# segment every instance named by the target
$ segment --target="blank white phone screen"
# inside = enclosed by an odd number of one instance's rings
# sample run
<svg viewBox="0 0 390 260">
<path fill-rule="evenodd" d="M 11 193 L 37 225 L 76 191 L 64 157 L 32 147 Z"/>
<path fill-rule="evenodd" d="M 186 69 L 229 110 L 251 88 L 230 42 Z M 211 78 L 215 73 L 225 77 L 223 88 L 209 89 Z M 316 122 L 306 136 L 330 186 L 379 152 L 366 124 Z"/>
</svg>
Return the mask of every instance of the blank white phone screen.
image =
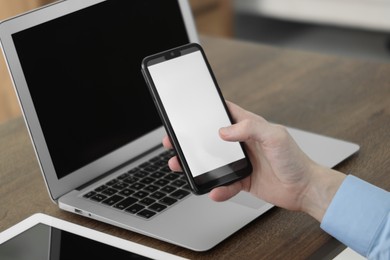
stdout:
<svg viewBox="0 0 390 260">
<path fill-rule="evenodd" d="M 219 128 L 231 125 L 229 118 L 222 103 L 209 71 L 200 51 L 196 51 L 189 54 L 185 55 L 150 66 L 149 71 L 153 81 L 177 138 L 192 174 L 195 177 L 241 159 L 245 156 L 238 142 L 228 142 L 221 139 L 219 135 Z"/>
</svg>

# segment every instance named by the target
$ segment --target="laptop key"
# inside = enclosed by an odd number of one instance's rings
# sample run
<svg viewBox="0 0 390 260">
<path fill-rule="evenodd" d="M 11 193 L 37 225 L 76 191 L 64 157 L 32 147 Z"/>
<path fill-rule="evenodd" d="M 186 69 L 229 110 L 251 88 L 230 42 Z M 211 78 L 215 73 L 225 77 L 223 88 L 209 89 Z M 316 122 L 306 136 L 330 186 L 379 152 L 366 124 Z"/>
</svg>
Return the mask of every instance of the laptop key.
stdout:
<svg viewBox="0 0 390 260">
<path fill-rule="evenodd" d="M 144 205 L 148 206 L 156 202 L 156 200 L 146 197 L 147 198 L 145 198 L 138 202 Z"/>
<path fill-rule="evenodd" d="M 181 200 L 179 199 L 182 199 L 190 194 L 191 193 L 185 190 L 180 190 L 182 189 L 178 190 L 170 194 L 171 197 Z"/>
<path fill-rule="evenodd" d="M 172 172 L 170 168 L 167 166 L 164 167 L 159 170 L 166 173 L 171 173 Z"/>
<path fill-rule="evenodd" d="M 146 185 L 140 183 L 136 183 L 132 185 L 131 184 L 130 188 L 135 190 L 139 190 L 145 187 Z"/>
<path fill-rule="evenodd" d="M 125 179 L 122 181 L 129 184 L 132 184 L 138 181 L 140 179 L 133 177 L 129 177 Z"/>
<path fill-rule="evenodd" d="M 154 165 L 160 167 L 166 167 L 167 165 L 167 161 L 165 160 L 162 160 L 154 162 Z"/>
<path fill-rule="evenodd" d="M 156 213 L 152 211 L 145 209 L 143 210 L 137 214 L 137 215 L 142 217 L 146 219 L 148 219 L 155 215 Z"/>
<path fill-rule="evenodd" d="M 161 191 L 169 194 L 170 193 L 171 193 L 176 190 L 176 188 L 168 185 L 164 187 L 161 189 Z"/>
<path fill-rule="evenodd" d="M 149 173 L 145 171 L 140 171 L 134 174 L 134 176 L 141 178 L 143 178 L 147 176 L 148 174 L 149 176 Z"/>
<path fill-rule="evenodd" d="M 121 201 L 115 205 L 113 206 L 116 208 L 122 210 L 127 208 L 138 201 L 137 199 L 130 197 L 127 198 Z"/>
<path fill-rule="evenodd" d="M 149 185 L 143 189 L 145 190 L 152 193 L 153 192 L 157 191 L 159 188 L 158 186 L 152 185 Z"/>
<path fill-rule="evenodd" d="M 157 181 L 153 183 L 159 186 L 164 186 L 168 184 L 170 182 L 168 181 L 163 179 L 159 179 L 161 180 L 157 180 Z"/>
<path fill-rule="evenodd" d="M 179 179 L 180 174 L 178 173 L 171 173 L 167 175 L 164 177 L 164 178 L 168 180 L 173 181 L 177 179 L 178 177 Z"/>
<path fill-rule="evenodd" d="M 146 184 L 150 184 L 154 182 L 156 180 L 154 178 L 146 177 L 144 179 L 140 180 L 141 183 Z"/>
<path fill-rule="evenodd" d="M 137 204 L 135 204 L 131 206 L 124 211 L 128 212 L 132 214 L 135 214 L 139 212 L 140 211 L 145 208 L 144 206 Z"/>
<path fill-rule="evenodd" d="M 159 203 L 154 203 L 153 205 L 149 206 L 149 209 L 154 210 L 152 211 L 160 212 L 167 208 L 168 207 Z"/>
<path fill-rule="evenodd" d="M 106 195 L 111 196 L 116 193 L 118 192 L 118 190 L 111 188 L 107 188 L 109 189 L 105 189 L 105 190 L 101 192 Z"/>
<path fill-rule="evenodd" d="M 108 197 L 101 194 L 97 194 L 93 196 L 92 195 L 91 200 L 93 200 L 98 202 L 102 201 Z"/>
<path fill-rule="evenodd" d="M 117 183 L 111 187 L 118 190 L 122 190 L 126 188 L 127 188 L 128 184 L 121 182 L 119 182 Z"/>
<path fill-rule="evenodd" d="M 166 194 L 162 192 L 156 191 L 158 192 L 153 193 L 151 196 L 151 197 L 156 199 L 160 199 L 166 196 Z"/>
<path fill-rule="evenodd" d="M 166 205 L 170 206 L 177 202 L 177 200 L 169 197 L 165 197 L 161 199 L 160 202 Z"/>
<path fill-rule="evenodd" d="M 122 195 L 126 197 L 134 193 L 135 191 L 129 189 L 125 189 L 121 191 L 120 190 L 119 194 Z"/>
<path fill-rule="evenodd" d="M 159 171 L 156 172 L 150 175 L 153 177 L 157 179 L 162 177 L 166 175 L 167 174 Z"/>
<path fill-rule="evenodd" d="M 150 194 L 144 191 L 139 191 L 134 194 L 132 195 L 135 197 L 140 199 L 144 198 Z"/>
<path fill-rule="evenodd" d="M 104 204 L 111 206 L 115 204 L 124 199 L 124 197 L 117 195 L 113 195 L 115 196 L 110 197 L 107 199 L 101 202 Z"/>
<path fill-rule="evenodd" d="M 149 160 L 149 162 L 154 163 L 158 162 L 159 160 L 160 162 L 160 156 L 157 156 L 153 157 L 153 158 Z"/>
<path fill-rule="evenodd" d="M 187 184 L 187 182 L 183 180 L 179 179 L 174 181 L 171 183 L 171 184 L 177 187 L 180 187 L 186 184 Z"/>
<path fill-rule="evenodd" d="M 125 179 L 131 175 L 128 173 L 123 173 L 125 174 L 121 174 L 121 175 L 116 178 L 120 180 L 121 180 Z"/>
<path fill-rule="evenodd" d="M 189 185 L 187 184 L 183 187 L 182 188 L 190 191 L 191 189 Z"/>
<path fill-rule="evenodd" d="M 132 174 L 135 173 L 140 170 L 137 166 L 136 168 L 134 168 L 128 171 L 128 173 Z"/>
<path fill-rule="evenodd" d="M 89 198 L 95 195 L 97 193 L 93 191 L 91 191 L 83 195 L 84 198 Z"/>
<path fill-rule="evenodd" d="M 102 185 L 95 189 L 96 192 L 100 192 L 109 187 L 105 185 Z"/>
<path fill-rule="evenodd" d="M 148 165 L 150 166 L 145 167 L 143 170 L 147 172 L 152 173 L 158 170 L 158 167 L 153 165 Z"/>
<path fill-rule="evenodd" d="M 106 183 L 106 185 L 111 186 L 112 186 L 120 181 L 116 180 L 118 179 L 114 179 L 110 180 L 110 181 Z"/>
</svg>

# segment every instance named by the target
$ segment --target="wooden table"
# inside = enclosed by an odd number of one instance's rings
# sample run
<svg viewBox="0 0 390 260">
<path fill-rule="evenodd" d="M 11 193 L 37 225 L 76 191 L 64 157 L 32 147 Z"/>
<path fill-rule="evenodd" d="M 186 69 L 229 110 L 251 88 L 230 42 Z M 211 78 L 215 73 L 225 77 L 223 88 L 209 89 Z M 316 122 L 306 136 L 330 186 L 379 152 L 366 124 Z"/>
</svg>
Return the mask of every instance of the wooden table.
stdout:
<svg viewBox="0 0 390 260">
<path fill-rule="evenodd" d="M 359 153 L 335 168 L 341 171 L 349 172 L 390 191 L 390 64 L 368 62 L 294 51 L 235 41 L 207 38 L 202 38 L 203 43 L 220 84 L 226 98 L 235 102 L 247 109 L 262 115 L 271 121 L 355 142 L 362 146 Z M 41 212 L 146 245 L 193 259 L 203 258 L 208 259 L 300 259 L 329 257 L 341 249 L 340 244 L 320 229 L 319 223 L 305 214 L 276 208 L 254 221 L 210 251 L 202 253 L 194 252 L 141 235 L 60 210 L 50 201 L 24 124 L 22 119 L 17 119 L 0 126 L 0 232 L 34 213 Z"/>
</svg>

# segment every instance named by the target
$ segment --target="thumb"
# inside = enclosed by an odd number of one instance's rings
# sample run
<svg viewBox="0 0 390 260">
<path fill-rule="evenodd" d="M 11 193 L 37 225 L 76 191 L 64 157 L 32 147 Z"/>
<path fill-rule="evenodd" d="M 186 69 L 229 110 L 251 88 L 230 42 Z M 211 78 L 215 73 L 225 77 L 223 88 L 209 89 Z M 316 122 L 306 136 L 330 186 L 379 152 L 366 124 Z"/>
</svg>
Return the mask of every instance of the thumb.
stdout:
<svg viewBox="0 0 390 260">
<path fill-rule="evenodd" d="M 220 136 L 223 140 L 228 141 L 238 141 L 234 139 L 236 139 L 235 130 L 235 125 L 233 125 L 229 126 L 220 128 L 219 133 Z"/>
<path fill-rule="evenodd" d="M 236 142 L 234 141 L 244 142 L 252 140 L 255 140 L 261 143 L 266 143 L 267 141 L 272 140 L 277 136 L 284 133 L 281 129 L 281 128 L 269 123 L 263 118 L 258 116 L 259 117 L 249 119 L 245 119 L 235 124 L 225 127 L 220 128 L 219 133 L 220 137 L 226 141 Z"/>
<path fill-rule="evenodd" d="M 259 129 L 257 129 L 256 123 L 252 120 L 244 120 L 235 124 L 225 127 L 220 128 L 219 133 L 220 137 L 224 140 L 233 142 L 237 141 L 242 142 L 248 141 L 250 139 L 255 136 Z"/>
</svg>

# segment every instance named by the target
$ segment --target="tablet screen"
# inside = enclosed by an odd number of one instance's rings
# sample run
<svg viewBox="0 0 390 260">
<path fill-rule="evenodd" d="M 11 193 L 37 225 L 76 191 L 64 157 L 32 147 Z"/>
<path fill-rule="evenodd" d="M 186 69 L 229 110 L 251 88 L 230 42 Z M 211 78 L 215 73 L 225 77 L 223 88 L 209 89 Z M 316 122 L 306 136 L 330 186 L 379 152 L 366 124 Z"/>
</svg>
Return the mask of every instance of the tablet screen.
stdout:
<svg viewBox="0 0 390 260">
<path fill-rule="evenodd" d="M 49 226 L 40 223 L 0 245 L 0 259 L 5 260 L 47 260 L 88 259 L 152 259 L 147 257 L 120 249 L 100 242 Z"/>
</svg>

